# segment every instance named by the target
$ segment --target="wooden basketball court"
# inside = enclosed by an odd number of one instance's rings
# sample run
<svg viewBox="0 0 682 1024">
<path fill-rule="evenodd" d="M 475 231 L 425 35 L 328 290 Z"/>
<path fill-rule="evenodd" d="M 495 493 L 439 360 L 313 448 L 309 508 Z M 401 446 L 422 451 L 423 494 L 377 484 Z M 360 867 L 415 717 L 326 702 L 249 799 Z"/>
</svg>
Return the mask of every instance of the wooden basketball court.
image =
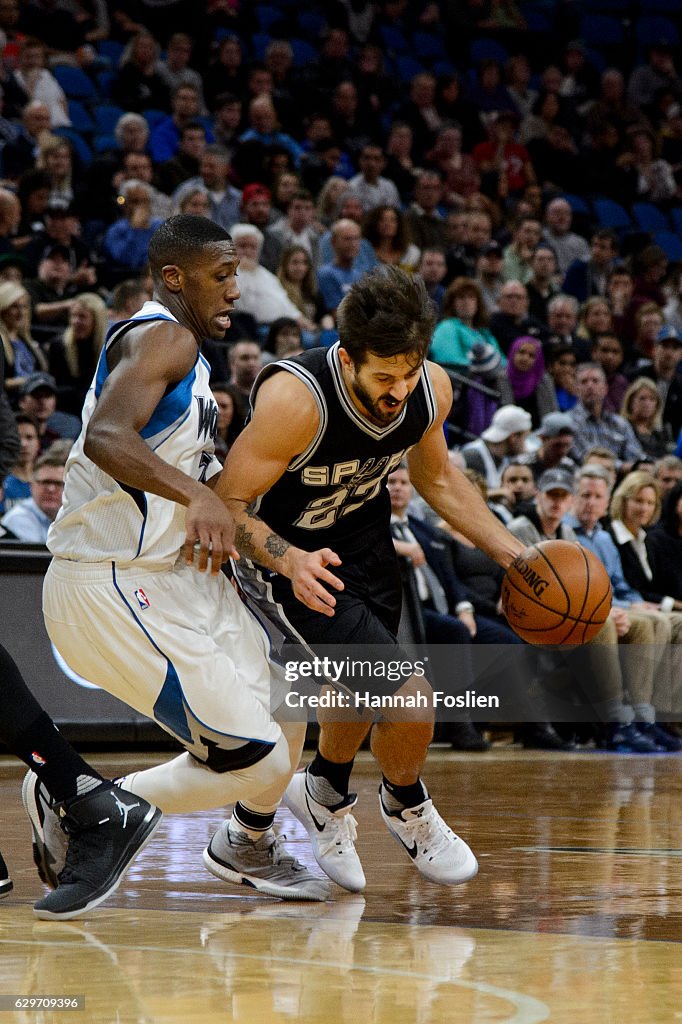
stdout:
<svg viewBox="0 0 682 1024">
<path fill-rule="evenodd" d="M 369 884 L 363 897 L 334 888 L 333 903 L 281 903 L 220 882 L 204 870 L 200 853 L 221 819 L 219 812 L 167 818 L 115 895 L 85 921 L 37 922 L 30 905 L 43 891 L 31 860 L 28 824 L 18 797 L 23 768 L 13 759 L 1 759 L 2 849 L 16 888 L 0 905 L 0 1022 L 71 1022 L 197 1024 L 223 1020 L 256 1024 L 489 1024 L 668 1022 L 682 1019 L 682 761 L 674 755 L 543 754 L 496 746 L 490 753 L 470 756 L 434 749 L 426 776 L 440 810 L 479 855 L 480 873 L 472 883 L 449 890 L 423 882 L 378 818 L 376 768 L 369 755 L 360 755 L 354 778 L 358 794 L 359 849 Z M 4 996 L 85 996 L 83 1011 L 12 1010 Z M 111 775 L 162 760 L 164 755 L 92 757 L 101 772 Z M 283 811 L 278 819 L 298 857 L 313 866 L 302 827 Z"/>
</svg>

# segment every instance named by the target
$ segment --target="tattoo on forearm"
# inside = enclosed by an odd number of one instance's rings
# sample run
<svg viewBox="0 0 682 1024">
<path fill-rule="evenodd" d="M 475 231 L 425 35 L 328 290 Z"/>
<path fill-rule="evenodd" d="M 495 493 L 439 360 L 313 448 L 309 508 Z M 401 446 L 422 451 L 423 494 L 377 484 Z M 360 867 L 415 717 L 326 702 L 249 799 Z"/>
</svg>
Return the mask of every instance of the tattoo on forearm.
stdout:
<svg viewBox="0 0 682 1024">
<path fill-rule="evenodd" d="M 237 549 L 245 556 L 257 562 L 265 562 L 264 553 L 275 559 L 283 558 L 290 546 L 290 544 L 276 534 L 271 532 L 266 535 L 264 539 L 257 539 L 255 523 L 259 523 L 266 527 L 265 523 L 258 515 L 256 509 L 256 503 L 252 502 L 245 508 L 246 516 L 254 522 L 254 530 L 242 522 L 237 523 L 235 538 Z"/>
<path fill-rule="evenodd" d="M 276 558 L 282 558 L 290 546 L 284 539 L 273 533 L 268 536 L 265 542 L 265 550 L 271 555 Z"/>
</svg>

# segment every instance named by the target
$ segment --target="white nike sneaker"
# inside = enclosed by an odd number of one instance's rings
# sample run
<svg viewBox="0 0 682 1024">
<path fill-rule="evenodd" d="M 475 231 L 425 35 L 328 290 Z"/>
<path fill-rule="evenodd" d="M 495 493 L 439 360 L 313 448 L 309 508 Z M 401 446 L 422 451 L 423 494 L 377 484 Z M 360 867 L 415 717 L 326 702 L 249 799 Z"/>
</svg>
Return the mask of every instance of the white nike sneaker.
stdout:
<svg viewBox="0 0 682 1024">
<path fill-rule="evenodd" d="M 386 811 L 379 788 L 379 801 L 382 818 L 393 836 L 404 848 L 421 874 L 430 881 L 445 885 L 455 885 L 469 881 L 478 873 L 478 862 L 466 843 L 452 831 L 434 807 L 430 798 L 414 807 L 394 812 Z"/>
<path fill-rule="evenodd" d="M 350 812 L 358 797 L 349 797 L 345 806 L 333 811 L 316 801 L 308 794 L 306 786 L 306 770 L 294 774 L 282 799 L 283 803 L 304 826 L 309 835 L 315 859 L 327 876 L 342 887 L 352 892 L 362 891 L 366 885 L 365 875 L 354 845 L 357 835 L 356 820 Z"/>
</svg>

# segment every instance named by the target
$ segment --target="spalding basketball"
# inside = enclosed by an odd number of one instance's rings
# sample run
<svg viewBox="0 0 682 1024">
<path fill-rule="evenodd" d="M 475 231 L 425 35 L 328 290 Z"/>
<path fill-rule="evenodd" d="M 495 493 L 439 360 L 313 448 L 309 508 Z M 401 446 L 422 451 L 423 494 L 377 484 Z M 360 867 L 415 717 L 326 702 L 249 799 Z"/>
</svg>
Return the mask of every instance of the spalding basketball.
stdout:
<svg viewBox="0 0 682 1024">
<path fill-rule="evenodd" d="M 531 546 L 521 553 L 508 568 L 502 583 L 502 607 L 509 624 L 520 637 L 529 643 L 540 645 L 584 644 L 597 634 L 607 619 L 611 606 L 612 593 L 609 577 L 601 561 L 592 553 L 578 544 L 559 540 L 547 540 Z"/>
</svg>

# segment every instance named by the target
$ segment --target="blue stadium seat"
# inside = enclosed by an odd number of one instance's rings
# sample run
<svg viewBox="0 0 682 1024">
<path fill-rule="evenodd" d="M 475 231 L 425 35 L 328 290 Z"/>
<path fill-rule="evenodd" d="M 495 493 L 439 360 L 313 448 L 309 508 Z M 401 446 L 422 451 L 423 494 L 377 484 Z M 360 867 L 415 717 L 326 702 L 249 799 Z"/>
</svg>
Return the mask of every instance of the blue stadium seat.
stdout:
<svg viewBox="0 0 682 1024">
<path fill-rule="evenodd" d="M 260 31 L 265 32 L 269 32 L 271 28 L 281 22 L 283 18 L 282 11 L 273 6 L 263 5 L 259 5 L 254 7 L 253 11 L 258 21 Z"/>
<path fill-rule="evenodd" d="M 413 36 L 414 53 L 417 58 L 424 61 L 447 60 L 448 56 L 445 46 L 441 37 L 430 32 L 415 32 Z"/>
<path fill-rule="evenodd" d="M 52 70 L 52 74 L 64 91 L 68 98 L 94 101 L 99 97 L 93 82 L 86 73 L 79 68 L 67 65 L 56 65 Z"/>
<path fill-rule="evenodd" d="M 542 34 L 550 34 L 553 30 L 553 26 L 552 22 L 546 13 L 532 9 L 523 10 L 523 15 L 525 19 L 528 32 Z"/>
<path fill-rule="evenodd" d="M 380 28 L 380 33 L 382 37 L 385 49 L 389 55 L 401 54 L 405 54 L 409 52 L 410 47 L 407 39 L 400 29 L 395 28 L 391 26 L 382 25 Z"/>
<path fill-rule="evenodd" d="M 116 125 L 119 119 L 125 112 L 122 107 L 112 104 L 102 104 L 96 106 L 94 110 L 94 123 L 96 133 L 101 134 L 113 133 Z"/>
<path fill-rule="evenodd" d="M 664 16 L 647 14 L 638 18 L 635 24 L 635 37 L 638 44 L 643 47 L 664 40 L 672 46 L 678 45 L 680 40 L 679 32 L 676 24 L 671 19 Z"/>
<path fill-rule="evenodd" d="M 470 49 L 470 61 L 474 66 L 478 64 L 483 60 L 491 59 L 497 61 L 502 64 L 505 64 L 509 57 L 507 49 L 495 39 L 477 39 L 472 42 Z"/>
<path fill-rule="evenodd" d="M 295 67 L 302 67 L 309 64 L 313 64 L 317 62 L 319 56 L 318 49 L 305 40 L 297 38 L 292 38 L 288 39 L 293 51 L 293 62 Z"/>
<path fill-rule="evenodd" d="M 113 84 L 117 76 L 117 72 L 105 70 L 98 73 L 97 76 L 98 89 L 101 96 L 106 99 L 110 97 L 111 95 Z"/>
<path fill-rule="evenodd" d="M 676 234 L 670 231 L 656 231 L 653 237 L 654 243 L 662 248 L 670 261 L 682 261 L 682 239 Z"/>
<path fill-rule="evenodd" d="M 438 76 L 448 76 L 457 73 L 457 69 L 454 63 L 449 60 L 437 60 L 431 67 L 431 72 Z"/>
<path fill-rule="evenodd" d="M 65 127 L 52 128 L 52 133 L 56 135 L 67 139 L 72 143 L 75 153 L 84 166 L 88 166 L 92 161 L 92 151 L 83 138 L 75 131 L 71 128 Z"/>
<path fill-rule="evenodd" d="M 637 226 L 644 231 L 654 232 L 659 231 L 668 231 L 670 226 L 664 213 L 658 208 L 650 203 L 642 202 L 632 204 L 632 213 Z"/>
<path fill-rule="evenodd" d="M 273 38 L 267 33 L 254 33 L 251 39 L 251 44 L 254 56 L 257 61 L 262 62 L 264 59 L 266 50 Z"/>
<path fill-rule="evenodd" d="M 675 207 L 670 212 L 670 216 L 676 233 L 682 237 L 682 207 Z"/>
<path fill-rule="evenodd" d="M 617 46 L 624 42 L 624 26 L 620 19 L 606 15 L 594 14 L 584 15 L 581 20 L 579 33 L 581 38 L 587 46 L 591 46 L 598 49 L 602 47 Z"/>
<path fill-rule="evenodd" d="M 322 37 L 327 27 L 327 22 L 324 16 L 321 12 L 314 10 L 304 11 L 299 12 L 298 19 L 298 25 L 302 33 L 306 38 L 311 39 L 316 42 Z"/>
<path fill-rule="evenodd" d="M 93 139 L 92 148 L 95 153 L 101 153 L 106 151 L 119 149 L 119 145 L 115 135 L 111 133 L 96 134 Z"/>
<path fill-rule="evenodd" d="M 97 43 L 97 51 L 101 57 L 109 61 L 112 67 L 117 67 L 125 48 L 124 44 L 115 40 L 105 39 Z"/>
<path fill-rule="evenodd" d="M 591 216 L 591 211 L 589 205 L 583 197 L 574 194 L 566 193 L 562 196 L 569 204 L 573 213 L 586 216 Z"/>
<path fill-rule="evenodd" d="M 83 103 L 78 100 L 68 99 L 68 110 L 72 128 L 77 132 L 81 134 L 89 134 L 93 132 L 95 128 L 93 120 Z"/>
<path fill-rule="evenodd" d="M 151 133 L 155 127 L 169 116 L 167 112 L 157 109 L 151 109 L 142 111 L 143 116 L 147 122 Z"/>
<path fill-rule="evenodd" d="M 631 219 L 625 208 L 618 203 L 608 198 L 598 198 L 593 200 L 593 208 L 600 226 L 621 230 L 632 229 L 632 224 Z"/>
<path fill-rule="evenodd" d="M 407 55 L 398 55 L 394 61 L 395 70 L 401 82 L 409 83 L 415 76 L 425 70 L 424 65 L 411 56 Z"/>
</svg>

